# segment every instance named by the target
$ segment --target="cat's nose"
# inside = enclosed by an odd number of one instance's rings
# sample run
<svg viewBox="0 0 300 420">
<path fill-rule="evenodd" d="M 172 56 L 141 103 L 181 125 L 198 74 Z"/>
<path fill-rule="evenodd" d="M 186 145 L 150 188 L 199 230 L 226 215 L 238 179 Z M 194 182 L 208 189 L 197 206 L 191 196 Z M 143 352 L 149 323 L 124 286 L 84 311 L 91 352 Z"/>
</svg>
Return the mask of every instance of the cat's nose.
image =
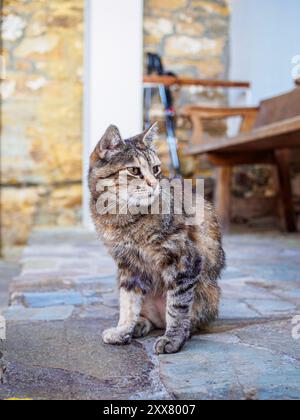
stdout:
<svg viewBox="0 0 300 420">
<path fill-rule="evenodd" d="M 151 186 L 149 187 L 155 188 L 157 185 L 157 179 L 153 178 L 153 179 L 149 177 L 146 177 L 145 180 L 148 186 Z"/>
</svg>

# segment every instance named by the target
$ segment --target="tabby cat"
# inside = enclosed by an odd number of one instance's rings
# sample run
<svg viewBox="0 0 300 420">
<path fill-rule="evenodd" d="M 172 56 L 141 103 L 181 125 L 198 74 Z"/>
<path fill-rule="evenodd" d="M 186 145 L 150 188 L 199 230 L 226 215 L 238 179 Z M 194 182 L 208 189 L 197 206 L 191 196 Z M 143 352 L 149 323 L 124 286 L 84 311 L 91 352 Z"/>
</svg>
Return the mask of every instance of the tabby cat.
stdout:
<svg viewBox="0 0 300 420">
<path fill-rule="evenodd" d="M 205 202 L 203 223 L 197 225 L 189 224 L 185 213 L 155 214 L 145 211 L 120 211 L 125 208 L 147 208 L 158 200 L 164 199 L 160 182 L 162 178 L 161 163 L 151 144 L 155 133 L 154 126 L 134 138 L 123 140 L 118 129 L 114 126 L 110 126 L 96 147 L 90 158 L 89 185 L 91 196 L 90 204 L 92 216 L 97 232 L 109 250 L 118 267 L 118 278 L 120 293 L 120 318 L 118 326 L 103 332 L 104 343 L 115 345 L 129 344 L 133 338 L 145 337 L 152 329 L 165 329 L 165 334 L 157 340 L 154 350 L 157 354 L 174 353 L 180 350 L 193 333 L 202 329 L 217 318 L 220 298 L 218 280 L 225 263 L 225 258 L 219 226 L 212 206 Z M 104 196 L 111 201 L 106 210 L 100 209 L 98 204 Z M 105 190 L 100 186 L 102 181 L 108 181 Z M 120 181 L 123 177 L 127 183 Z"/>
</svg>

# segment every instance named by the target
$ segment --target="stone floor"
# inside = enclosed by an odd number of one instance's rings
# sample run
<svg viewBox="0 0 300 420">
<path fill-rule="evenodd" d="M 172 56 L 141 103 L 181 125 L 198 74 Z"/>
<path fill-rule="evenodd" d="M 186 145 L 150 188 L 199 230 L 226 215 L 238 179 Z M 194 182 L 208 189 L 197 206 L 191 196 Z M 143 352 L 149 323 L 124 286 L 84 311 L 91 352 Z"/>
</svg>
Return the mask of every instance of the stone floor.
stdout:
<svg viewBox="0 0 300 420">
<path fill-rule="evenodd" d="M 7 323 L 7 339 L 1 342 L 2 365 L 0 399 L 13 397 L 39 399 L 257 399 L 300 399 L 300 237 L 275 234 L 235 234 L 225 238 L 228 266 L 222 280 L 223 297 L 220 320 L 212 326 L 208 334 L 194 337 L 179 354 L 156 357 L 152 352 L 155 336 L 137 341 L 126 347 L 110 347 L 102 343 L 100 332 L 116 323 L 118 316 L 118 300 L 113 262 L 92 234 L 81 229 L 36 230 L 24 254 L 21 274 L 11 282 L 10 306 L 4 313 Z"/>
</svg>

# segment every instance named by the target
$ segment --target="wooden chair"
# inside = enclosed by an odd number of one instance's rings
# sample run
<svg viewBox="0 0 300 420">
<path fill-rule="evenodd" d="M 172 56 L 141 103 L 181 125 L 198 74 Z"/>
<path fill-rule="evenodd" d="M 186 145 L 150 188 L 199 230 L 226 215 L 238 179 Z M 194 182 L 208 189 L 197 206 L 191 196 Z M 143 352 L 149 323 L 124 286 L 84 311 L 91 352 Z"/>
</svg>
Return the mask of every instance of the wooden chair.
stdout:
<svg viewBox="0 0 300 420">
<path fill-rule="evenodd" d="M 228 230 L 230 224 L 231 208 L 231 186 L 232 170 L 235 165 L 252 164 L 273 164 L 278 190 L 280 216 L 284 230 L 291 232 L 297 232 L 297 226 L 294 208 L 289 168 L 289 157 L 291 149 L 300 148 L 300 91 L 299 80 L 296 88 L 292 92 L 264 101 L 256 108 L 213 108 L 198 106 L 186 106 L 183 110 L 183 114 L 191 119 L 193 126 L 193 132 L 190 147 L 185 151 L 185 155 L 206 155 L 209 162 L 218 167 L 216 195 L 216 207 L 224 230 Z M 228 118 L 234 116 L 242 116 L 242 122 L 240 132 L 237 136 L 206 141 L 203 136 L 203 120 Z"/>
</svg>

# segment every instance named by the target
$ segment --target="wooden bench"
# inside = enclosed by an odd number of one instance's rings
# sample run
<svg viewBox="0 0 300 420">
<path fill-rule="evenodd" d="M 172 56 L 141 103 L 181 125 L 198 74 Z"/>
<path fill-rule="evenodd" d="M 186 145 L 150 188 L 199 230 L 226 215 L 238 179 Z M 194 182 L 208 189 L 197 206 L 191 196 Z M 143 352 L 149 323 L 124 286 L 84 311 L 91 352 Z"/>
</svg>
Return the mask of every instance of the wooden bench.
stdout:
<svg viewBox="0 0 300 420">
<path fill-rule="evenodd" d="M 297 232 L 297 226 L 294 208 L 289 168 L 289 157 L 291 149 L 300 148 L 300 86 L 298 85 L 293 91 L 283 95 L 262 102 L 258 108 L 213 108 L 197 106 L 186 106 L 183 110 L 183 114 L 191 119 L 193 126 L 193 132 L 190 147 L 185 151 L 185 155 L 206 155 L 207 159 L 218 168 L 216 195 L 216 205 L 220 220 L 225 230 L 229 229 L 231 210 L 231 182 L 233 166 L 247 164 L 273 164 L 275 181 L 278 188 L 280 218 L 284 229 L 289 232 Z M 209 119 L 222 119 L 235 116 L 242 116 L 242 122 L 240 132 L 237 136 L 205 141 L 203 134 L 203 121 Z"/>
</svg>

